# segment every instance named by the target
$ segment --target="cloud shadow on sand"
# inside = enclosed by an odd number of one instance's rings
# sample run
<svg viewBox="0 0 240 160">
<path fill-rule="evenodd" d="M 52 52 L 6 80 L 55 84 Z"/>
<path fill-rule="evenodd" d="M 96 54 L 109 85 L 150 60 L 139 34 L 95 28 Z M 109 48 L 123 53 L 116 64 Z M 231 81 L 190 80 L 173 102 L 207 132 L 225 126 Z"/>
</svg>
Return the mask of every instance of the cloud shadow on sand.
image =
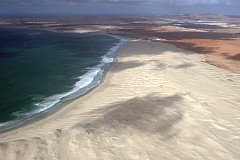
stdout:
<svg viewBox="0 0 240 160">
<path fill-rule="evenodd" d="M 111 68 L 111 72 L 119 72 L 124 70 L 138 67 L 143 65 L 145 64 L 137 61 L 128 61 L 126 62 L 119 62 L 117 63 L 118 67 L 113 67 Z"/>
<path fill-rule="evenodd" d="M 129 99 L 129 100 L 113 104 L 100 109 L 88 112 L 87 115 L 101 115 L 89 121 L 77 124 L 74 128 L 83 128 L 88 132 L 86 133 L 97 135 L 103 133 L 112 132 L 117 135 L 120 134 L 126 134 L 125 130 L 128 129 L 143 133 L 150 134 L 159 134 L 165 139 L 171 138 L 178 134 L 179 130 L 174 126 L 179 122 L 180 122 L 183 116 L 182 103 L 181 104 L 182 99 L 181 95 L 174 95 L 163 97 L 152 95 L 147 95 L 146 97 Z"/>
</svg>

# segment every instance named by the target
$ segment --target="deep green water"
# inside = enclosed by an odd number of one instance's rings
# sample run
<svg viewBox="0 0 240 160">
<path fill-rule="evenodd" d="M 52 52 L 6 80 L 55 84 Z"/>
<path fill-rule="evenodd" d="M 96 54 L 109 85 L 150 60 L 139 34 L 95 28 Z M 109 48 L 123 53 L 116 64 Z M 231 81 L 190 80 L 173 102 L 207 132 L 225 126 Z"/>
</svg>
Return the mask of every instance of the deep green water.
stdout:
<svg viewBox="0 0 240 160">
<path fill-rule="evenodd" d="M 23 113 L 32 111 L 38 109 L 37 104 L 41 102 L 50 96 L 67 92 L 73 89 L 74 85 L 79 79 L 79 77 L 87 72 L 87 67 L 92 67 L 97 65 L 101 59 L 101 56 L 105 55 L 109 49 L 119 42 L 119 40 L 113 37 L 105 35 L 87 34 L 59 33 L 36 29 L 18 28 L 0 28 L 0 123 L 16 119 Z"/>
</svg>

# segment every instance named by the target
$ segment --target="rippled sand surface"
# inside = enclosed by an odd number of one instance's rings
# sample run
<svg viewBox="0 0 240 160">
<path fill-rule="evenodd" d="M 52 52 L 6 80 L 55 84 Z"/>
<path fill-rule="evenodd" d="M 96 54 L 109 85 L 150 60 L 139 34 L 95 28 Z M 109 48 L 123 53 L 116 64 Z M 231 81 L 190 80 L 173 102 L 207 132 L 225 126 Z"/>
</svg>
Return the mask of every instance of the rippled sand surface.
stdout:
<svg viewBox="0 0 240 160">
<path fill-rule="evenodd" d="M 119 62 L 113 65 L 100 86 L 85 96 L 78 99 L 47 118 L 18 129 L 0 135 L 0 159 L 25 159 L 68 159 L 72 160 L 77 159 L 146 159 L 215 159 L 240 159 L 240 75 L 215 67 L 204 62 L 202 55 L 192 53 L 175 47 L 171 45 L 158 42 L 147 42 L 141 41 L 129 41 L 128 45 L 121 49 L 119 55 Z"/>
</svg>

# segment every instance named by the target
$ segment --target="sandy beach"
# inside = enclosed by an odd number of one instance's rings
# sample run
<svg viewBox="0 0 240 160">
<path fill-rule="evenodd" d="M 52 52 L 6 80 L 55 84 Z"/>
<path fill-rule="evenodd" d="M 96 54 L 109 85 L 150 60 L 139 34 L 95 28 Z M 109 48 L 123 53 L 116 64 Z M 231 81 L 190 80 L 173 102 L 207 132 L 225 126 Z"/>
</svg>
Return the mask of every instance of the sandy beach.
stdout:
<svg viewBox="0 0 240 160">
<path fill-rule="evenodd" d="M 61 110 L 46 118 L 20 128 L 0 134 L 0 160 L 58 159 L 60 160 L 99 159 L 105 160 L 110 159 L 152 159 L 156 160 L 163 159 L 228 159 L 240 159 L 240 75 L 206 63 L 202 55 L 183 50 L 172 45 L 159 42 L 134 41 L 130 40 L 128 44 L 121 49 L 118 54 L 118 62 L 111 67 L 101 85 L 86 95 L 65 106 Z"/>
</svg>

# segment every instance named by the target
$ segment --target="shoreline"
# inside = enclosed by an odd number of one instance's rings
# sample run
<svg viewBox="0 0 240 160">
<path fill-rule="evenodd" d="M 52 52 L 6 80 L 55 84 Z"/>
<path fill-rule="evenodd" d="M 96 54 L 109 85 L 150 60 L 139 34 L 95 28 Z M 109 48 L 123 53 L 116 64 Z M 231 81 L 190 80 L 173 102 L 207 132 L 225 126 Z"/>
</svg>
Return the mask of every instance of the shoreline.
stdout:
<svg viewBox="0 0 240 160">
<path fill-rule="evenodd" d="M 240 127 L 238 118 L 240 111 L 238 107 L 239 94 L 240 90 L 236 85 L 240 83 L 238 74 L 233 74 L 229 72 L 201 62 L 203 56 L 179 49 L 172 45 L 159 42 L 149 42 L 141 41 L 131 41 L 125 46 L 119 50 L 118 61 L 111 66 L 105 76 L 102 83 L 92 91 L 68 104 L 55 113 L 39 121 L 15 130 L 0 135 L 0 155 L 0 159 L 6 159 L 17 155 L 21 159 L 30 159 L 34 157 L 46 159 L 80 159 L 160 159 L 188 159 L 212 157 L 219 159 L 235 159 L 239 156 L 238 139 L 233 137 L 240 136 L 237 129 Z M 230 82 L 227 78 L 231 78 Z"/>
<path fill-rule="evenodd" d="M 66 100 L 58 104 L 58 103 L 46 110 L 30 119 L 27 120 L 22 123 L 12 127 L 2 130 L 0 130 L 0 137 L 1 135 L 1 134 L 5 134 L 28 126 L 51 117 L 52 116 L 53 116 L 59 112 L 62 112 L 63 108 L 67 106 L 77 100 L 86 96 L 92 92 L 94 90 L 95 90 L 103 84 L 104 82 L 108 73 L 111 68 L 112 67 L 118 63 L 118 55 L 122 48 L 128 43 L 129 39 L 126 37 L 122 37 L 115 35 L 100 33 L 99 34 L 102 35 L 106 35 L 111 36 L 118 39 L 121 39 L 126 42 L 121 44 L 117 50 L 112 54 L 116 55 L 114 57 L 115 60 L 111 63 L 109 67 L 108 67 L 104 70 L 102 75 L 100 79 L 100 83 L 97 85 L 93 87 L 92 87 L 86 92 L 79 96 L 69 99 Z M 92 33 L 94 34 L 98 34 L 99 33 Z M 83 33 L 79 33 L 77 34 L 81 34 Z M 72 32 L 75 33 L 77 32 Z"/>
<path fill-rule="evenodd" d="M 117 54 L 120 49 L 126 44 L 128 40 L 114 35 L 106 34 L 101 34 L 99 35 L 104 35 L 112 37 L 119 40 L 119 42 L 117 43 L 108 50 L 105 55 L 101 56 L 101 61 L 100 59 L 99 64 L 88 69 L 88 71 L 83 75 L 79 77 L 81 77 L 86 78 L 87 74 L 91 74 L 89 73 L 93 71 L 93 69 L 97 67 L 101 68 L 96 75 L 95 75 L 90 83 L 74 91 L 72 91 L 76 89 L 76 84 L 83 82 L 81 81 L 83 80 L 78 80 L 75 84 L 73 89 L 65 93 L 60 93 L 60 95 L 67 94 L 69 94 L 67 95 L 61 98 L 60 98 L 59 102 L 56 103 L 40 112 L 30 116 L 31 117 L 18 121 L 20 120 L 13 120 L 6 122 L 2 123 L 2 125 L 0 128 L 0 134 L 20 128 L 35 122 L 36 121 L 43 119 L 43 118 L 48 116 L 51 114 L 49 113 L 54 114 L 54 111 L 58 111 L 59 109 L 57 108 L 61 108 L 79 98 L 87 94 L 100 85 L 104 79 L 107 72 L 111 66 L 112 65 L 117 62 Z M 87 87 L 88 87 L 87 91 L 81 92 L 80 95 L 70 96 L 70 95 L 75 94 Z M 96 76 L 99 81 L 98 83 L 93 86 L 92 87 L 92 83 L 95 83 Z M 40 29 L 42 30 L 51 31 L 49 32 L 54 32 L 54 31 L 46 29 Z M 31 112 L 27 112 L 23 114 L 31 114 Z M 94 34 L 98 35 L 100 34 L 94 33 L 88 33 L 90 34 Z M 110 63 L 109 58 L 112 58 L 111 62 Z M 79 34 L 83 34 L 74 32 L 72 33 Z M 44 101 L 43 101 L 39 103 L 44 103 Z M 63 98 L 66 100 L 61 100 Z M 73 92 L 70 94 L 68 93 Z M 34 112 L 36 112 L 35 109 Z"/>
</svg>

